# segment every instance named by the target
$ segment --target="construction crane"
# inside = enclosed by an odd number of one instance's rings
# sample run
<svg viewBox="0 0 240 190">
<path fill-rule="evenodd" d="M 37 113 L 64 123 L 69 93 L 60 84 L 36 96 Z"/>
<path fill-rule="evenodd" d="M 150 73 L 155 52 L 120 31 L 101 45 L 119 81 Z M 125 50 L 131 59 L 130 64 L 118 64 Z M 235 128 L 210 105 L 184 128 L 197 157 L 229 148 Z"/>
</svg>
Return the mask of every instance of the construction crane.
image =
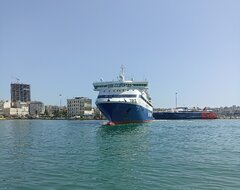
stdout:
<svg viewBox="0 0 240 190">
<path fill-rule="evenodd" d="M 16 83 L 19 83 L 20 79 L 16 77 L 11 77 L 16 80 Z"/>
<path fill-rule="evenodd" d="M 16 78 L 16 82 L 19 83 L 20 79 L 18 78 Z"/>
</svg>

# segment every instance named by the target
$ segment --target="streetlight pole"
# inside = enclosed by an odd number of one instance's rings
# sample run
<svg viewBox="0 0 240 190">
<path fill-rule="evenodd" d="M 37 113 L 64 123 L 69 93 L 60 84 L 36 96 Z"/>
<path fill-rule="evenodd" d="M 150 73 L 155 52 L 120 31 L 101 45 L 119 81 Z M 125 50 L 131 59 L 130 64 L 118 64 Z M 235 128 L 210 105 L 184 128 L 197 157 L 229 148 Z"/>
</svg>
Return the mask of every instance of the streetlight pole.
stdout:
<svg viewBox="0 0 240 190">
<path fill-rule="evenodd" d="M 62 94 L 59 94 L 60 102 L 60 108 L 61 106 L 61 98 Z"/>
<path fill-rule="evenodd" d="M 177 108 L 177 97 L 178 93 L 176 91 L 175 96 L 175 108 Z"/>
</svg>

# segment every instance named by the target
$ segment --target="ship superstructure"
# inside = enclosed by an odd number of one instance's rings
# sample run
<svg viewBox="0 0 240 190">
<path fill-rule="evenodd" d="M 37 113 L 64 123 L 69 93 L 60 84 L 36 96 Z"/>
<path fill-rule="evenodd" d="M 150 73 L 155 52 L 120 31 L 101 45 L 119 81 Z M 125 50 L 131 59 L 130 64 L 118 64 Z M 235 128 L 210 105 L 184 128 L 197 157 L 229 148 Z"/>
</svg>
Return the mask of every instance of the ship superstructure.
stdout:
<svg viewBox="0 0 240 190">
<path fill-rule="evenodd" d="M 148 81 L 141 81 L 125 80 L 123 66 L 120 74 L 117 81 L 104 82 L 103 80 L 93 83 L 94 89 L 95 91 L 99 91 L 99 94 L 96 100 L 96 105 L 107 119 L 113 124 L 135 123 L 146 122 L 152 120 L 153 107 L 151 103 L 151 99 L 148 93 Z"/>
</svg>

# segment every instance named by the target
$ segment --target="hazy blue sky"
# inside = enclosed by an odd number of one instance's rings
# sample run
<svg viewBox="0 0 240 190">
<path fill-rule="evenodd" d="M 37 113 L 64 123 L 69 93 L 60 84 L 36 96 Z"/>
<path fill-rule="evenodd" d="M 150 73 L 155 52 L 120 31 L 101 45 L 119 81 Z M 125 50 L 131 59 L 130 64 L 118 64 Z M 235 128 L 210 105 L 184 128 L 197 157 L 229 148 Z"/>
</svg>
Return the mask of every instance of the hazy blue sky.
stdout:
<svg viewBox="0 0 240 190">
<path fill-rule="evenodd" d="M 149 82 L 149 91 L 155 107 L 173 107 L 175 92 L 179 93 L 179 105 L 204 107 L 209 106 L 213 107 L 220 106 L 240 105 L 240 0 L 234 0 L 119 0 L 37 0 L 0 0 L 0 99 L 10 99 L 10 83 L 16 81 L 14 77 L 20 78 L 20 82 L 31 84 L 32 94 L 32 100 L 40 100 L 47 104 L 59 104 L 59 94 L 62 93 L 62 101 L 77 96 L 87 96 L 95 100 L 97 93 L 93 91 L 92 82 L 102 79 L 107 80 L 113 80 L 119 73 L 121 64 L 125 65 L 127 77 L 141 80 L 146 78 Z"/>
</svg>

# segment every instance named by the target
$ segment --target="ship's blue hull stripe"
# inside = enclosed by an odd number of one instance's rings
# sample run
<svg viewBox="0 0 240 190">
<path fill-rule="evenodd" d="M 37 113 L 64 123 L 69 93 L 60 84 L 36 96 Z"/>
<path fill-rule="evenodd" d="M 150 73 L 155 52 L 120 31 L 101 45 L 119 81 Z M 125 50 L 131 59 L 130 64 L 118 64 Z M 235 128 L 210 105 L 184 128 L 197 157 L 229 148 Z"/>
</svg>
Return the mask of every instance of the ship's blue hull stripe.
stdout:
<svg viewBox="0 0 240 190">
<path fill-rule="evenodd" d="M 153 115 L 154 118 L 157 119 L 167 119 L 165 120 L 170 119 L 202 119 L 202 113 L 200 112 L 190 112 L 186 113 L 176 112 L 177 113 L 171 112 L 154 112 Z"/>
<path fill-rule="evenodd" d="M 148 121 L 153 119 L 152 114 L 152 112 L 145 108 L 139 105 L 124 103 L 100 103 L 96 105 L 104 115 L 109 121 L 118 123 L 137 122 L 143 122 Z"/>
</svg>

